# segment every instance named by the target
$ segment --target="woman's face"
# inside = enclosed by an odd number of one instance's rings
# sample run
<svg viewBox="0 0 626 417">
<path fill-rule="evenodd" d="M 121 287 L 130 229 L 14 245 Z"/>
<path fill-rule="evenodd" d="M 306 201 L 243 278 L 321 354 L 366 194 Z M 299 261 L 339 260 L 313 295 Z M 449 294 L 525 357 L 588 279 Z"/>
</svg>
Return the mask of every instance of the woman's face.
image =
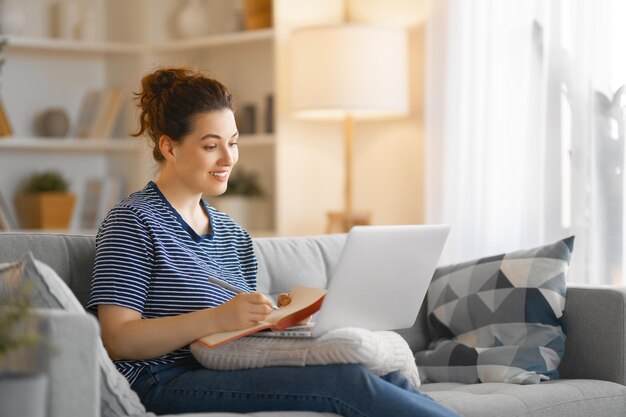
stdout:
<svg viewBox="0 0 626 417">
<path fill-rule="evenodd" d="M 223 194 L 227 188 L 227 182 L 233 167 L 238 162 L 238 133 L 233 112 L 229 109 L 198 114 L 195 118 L 192 132 L 183 138 L 183 140 L 174 146 L 174 168 L 179 179 L 191 190 L 212 196 Z"/>
</svg>

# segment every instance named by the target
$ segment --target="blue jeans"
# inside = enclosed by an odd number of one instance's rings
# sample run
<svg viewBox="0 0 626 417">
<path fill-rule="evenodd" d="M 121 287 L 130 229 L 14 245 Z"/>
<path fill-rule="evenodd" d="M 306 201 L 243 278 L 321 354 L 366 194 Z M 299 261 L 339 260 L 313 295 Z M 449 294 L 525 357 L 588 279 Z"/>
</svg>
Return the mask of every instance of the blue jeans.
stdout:
<svg viewBox="0 0 626 417">
<path fill-rule="evenodd" d="M 151 365 L 142 371 L 132 385 L 148 410 L 157 414 L 172 414 L 194 412 L 237 412 L 241 413 L 264 411 L 306 411 L 329 412 L 345 416 L 452 417 L 456 415 L 417 390 L 398 371 L 379 378 L 361 365 L 337 365 L 294 367 L 272 367 L 234 371 L 216 371 L 207 369 L 192 359 L 166 365 Z"/>
</svg>

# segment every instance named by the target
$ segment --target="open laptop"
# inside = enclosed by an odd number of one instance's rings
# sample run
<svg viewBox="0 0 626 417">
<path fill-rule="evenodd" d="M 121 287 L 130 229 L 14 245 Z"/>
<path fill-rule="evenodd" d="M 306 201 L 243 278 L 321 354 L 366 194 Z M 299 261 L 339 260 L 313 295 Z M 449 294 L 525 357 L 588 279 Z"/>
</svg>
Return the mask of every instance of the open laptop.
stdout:
<svg viewBox="0 0 626 417">
<path fill-rule="evenodd" d="M 408 225 L 404 226 L 355 226 L 350 231 L 337 265 L 332 274 L 321 309 L 316 315 L 314 324 L 292 327 L 283 331 L 258 332 L 251 335 L 257 337 L 318 337 L 331 330 L 343 327 L 359 327 L 371 330 L 391 330 L 411 327 L 414 323 L 431 280 L 450 230 L 449 225 Z"/>
</svg>

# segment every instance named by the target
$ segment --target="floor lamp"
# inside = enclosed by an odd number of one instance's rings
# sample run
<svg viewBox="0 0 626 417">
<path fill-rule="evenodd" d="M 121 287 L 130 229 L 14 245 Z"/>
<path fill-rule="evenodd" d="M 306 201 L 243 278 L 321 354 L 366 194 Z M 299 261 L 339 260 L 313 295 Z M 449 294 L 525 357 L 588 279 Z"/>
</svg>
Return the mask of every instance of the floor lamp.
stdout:
<svg viewBox="0 0 626 417">
<path fill-rule="evenodd" d="M 342 211 L 328 213 L 327 233 L 338 231 L 347 232 L 353 225 L 370 223 L 369 214 L 359 215 L 354 212 L 352 205 L 352 158 L 354 121 L 365 119 L 381 119 L 402 116 L 408 114 L 407 57 L 407 43 L 406 32 L 400 29 L 366 24 L 340 24 L 338 25 L 302 28 L 293 32 L 291 47 L 292 79 L 292 108 L 295 118 L 319 120 L 342 120 L 344 141 L 344 206 Z"/>
</svg>

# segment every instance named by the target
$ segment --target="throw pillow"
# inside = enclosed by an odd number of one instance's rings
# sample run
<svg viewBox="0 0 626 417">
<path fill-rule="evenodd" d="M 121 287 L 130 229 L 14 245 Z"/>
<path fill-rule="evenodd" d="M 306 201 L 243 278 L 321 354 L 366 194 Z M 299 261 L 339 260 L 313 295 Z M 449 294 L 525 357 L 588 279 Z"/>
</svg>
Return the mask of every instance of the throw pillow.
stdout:
<svg viewBox="0 0 626 417">
<path fill-rule="evenodd" d="M 27 280 L 32 283 L 33 293 L 33 306 L 40 308 L 62 309 L 71 312 L 87 314 L 82 306 L 66 283 L 58 276 L 54 270 L 44 263 L 36 260 L 30 252 L 20 264 L 21 270 L 21 278 Z M 101 376 L 101 416 L 106 417 L 136 415 L 142 415 L 147 412 L 135 392 L 130 387 L 129 383 L 119 372 L 109 357 L 101 341 L 97 353 Z M 0 282 L 6 282 L 10 277 L 9 272 L 15 271 L 11 268 L 5 268 L 6 274 L 0 273 Z"/>
<path fill-rule="evenodd" d="M 435 337 L 428 350 L 416 353 L 415 357 L 422 379 L 431 382 L 506 382 L 524 384 L 538 383 L 542 380 L 558 378 L 558 366 L 563 356 L 565 339 L 561 320 L 565 304 L 566 288 L 565 277 L 569 266 L 574 240 L 573 236 L 552 244 L 528 250 L 523 250 L 440 268 L 436 270 L 427 295 L 428 322 Z"/>
<path fill-rule="evenodd" d="M 241 338 L 216 348 L 208 348 L 198 341 L 189 346 L 193 356 L 206 368 L 217 370 L 234 370 L 258 368 L 272 366 L 295 366 L 341 364 L 361 364 L 377 375 L 381 376 L 396 371 L 400 372 L 417 388 L 420 382 L 412 351 L 406 341 L 397 333 L 390 331 L 372 331 L 360 328 L 346 327 L 330 331 L 316 339 L 260 337 L 250 336 Z"/>
</svg>

